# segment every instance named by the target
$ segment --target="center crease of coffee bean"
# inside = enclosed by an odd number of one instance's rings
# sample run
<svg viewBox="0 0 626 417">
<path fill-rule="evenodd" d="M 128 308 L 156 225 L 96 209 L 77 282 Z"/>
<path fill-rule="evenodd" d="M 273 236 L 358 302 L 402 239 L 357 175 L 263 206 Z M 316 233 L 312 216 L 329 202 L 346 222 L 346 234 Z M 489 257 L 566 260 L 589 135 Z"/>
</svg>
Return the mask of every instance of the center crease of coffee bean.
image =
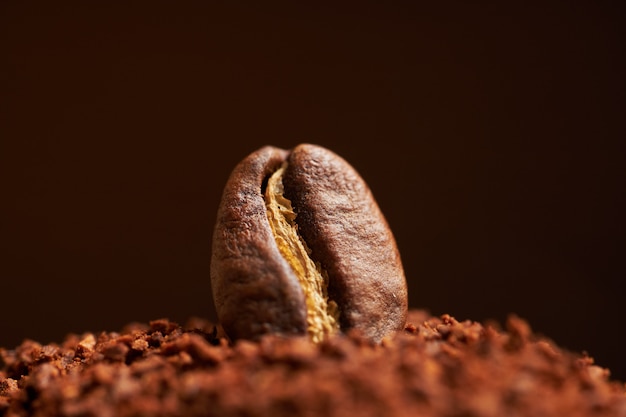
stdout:
<svg viewBox="0 0 626 417">
<path fill-rule="evenodd" d="M 303 290 L 306 302 L 307 316 L 307 332 L 311 340 L 316 343 L 321 341 L 327 336 L 339 330 L 339 312 L 337 304 L 333 301 L 328 299 L 328 275 L 322 268 L 319 262 L 314 262 L 311 258 L 311 252 L 303 238 L 299 235 L 296 219 L 297 215 L 291 205 L 291 201 L 284 196 L 283 177 L 287 165 L 285 162 L 268 180 L 264 196 L 267 209 L 267 217 L 279 251 L 288 263 L 296 275 Z"/>
</svg>

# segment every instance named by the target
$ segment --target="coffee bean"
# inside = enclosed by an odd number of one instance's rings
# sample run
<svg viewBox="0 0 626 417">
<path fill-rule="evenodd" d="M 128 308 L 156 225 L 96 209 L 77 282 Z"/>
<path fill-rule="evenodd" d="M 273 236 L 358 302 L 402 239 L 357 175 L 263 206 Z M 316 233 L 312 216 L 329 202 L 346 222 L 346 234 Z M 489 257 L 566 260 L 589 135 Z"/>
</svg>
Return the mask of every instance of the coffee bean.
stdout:
<svg viewBox="0 0 626 417">
<path fill-rule="evenodd" d="M 218 211 L 213 240 L 211 267 L 211 279 L 214 299 L 218 317 L 226 333 L 233 339 L 255 339 L 266 333 L 306 335 L 316 343 L 337 332 L 356 329 L 374 342 L 405 325 L 407 307 L 407 288 L 401 261 L 394 238 L 366 183 L 348 163 L 333 152 L 315 145 L 302 144 L 290 151 L 267 146 L 251 154 L 236 166 L 226 184 Z"/>
</svg>

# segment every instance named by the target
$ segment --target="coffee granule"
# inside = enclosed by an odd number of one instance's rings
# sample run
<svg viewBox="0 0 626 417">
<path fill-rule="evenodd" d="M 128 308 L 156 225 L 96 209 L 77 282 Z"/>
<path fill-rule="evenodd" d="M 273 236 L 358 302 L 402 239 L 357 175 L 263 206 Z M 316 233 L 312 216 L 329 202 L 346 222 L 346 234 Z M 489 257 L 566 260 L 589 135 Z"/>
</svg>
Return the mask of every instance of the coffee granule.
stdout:
<svg viewBox="0 0 626 417">
<path fill-rule="evenodd" d="M 624 384 L 610 379 L 608 370 L 596 366 L 590 357 L 572 353 L 533 333 L 526 322 L 516 317 L 509 317 L 504 330 L 493 324 L 481 324 L 469 321 L 459 322 L 450 316 L 430 317 L 423 311 L 411 311 L 405 330 L 374 344 L 356 332 L 334 336 L 316 345 L 301 337 L 264 336 L 258 342 L 242 341 L 232 344 L 220 336 L 218 327 L 200 319 L 194 319 L 184 326 L 165 320 L 152 321 L 149 325 L 131 324 L 118 333 L 70 335 L 60 344 L 42 345 L 29 339 L 14 349 L 0 349 L 0 417 L 39 416 L 351 416 L 626 416 L 626 392 Z"/>
</svg>

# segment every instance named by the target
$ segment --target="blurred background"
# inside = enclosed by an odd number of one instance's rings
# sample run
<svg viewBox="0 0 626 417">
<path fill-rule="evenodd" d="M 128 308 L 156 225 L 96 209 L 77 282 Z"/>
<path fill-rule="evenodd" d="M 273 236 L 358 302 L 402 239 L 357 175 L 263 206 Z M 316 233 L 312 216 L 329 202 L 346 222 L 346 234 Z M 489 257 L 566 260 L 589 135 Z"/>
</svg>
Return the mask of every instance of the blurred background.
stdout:
<svg viewBox="0 0 626 417">
<path fill-rule="evenodd" d="M 483 2 L 364 1 L 330 6 L 301 2 L 186 1 L 90 2 L 0 2 L 0 346 L 13 347 L 27 337 L 44 343 L 61 341 L 68 332 L 118 330 L 127 323 L 167 317 L 180 323 L 195 315 L 215 320 L 209 277 L 212 228 L 222 189 L 233 166 L 249 153 L 267 144 L 288 148 L 302 142 L 316 143 L 338 152 L 358 170 L 371 187 L 397 238 L 409 283 L 411 307 L 471 320 L 504 322 L 510 313 L 526 319 L 535 330 L 574 352 L 586 351 L 616 379 L 626 380 L 626 338 L 624 296 L 626 233 L 626 163 L 625 12 L 624 2 L 547 2 L 541 7 L 490 4 Z"/>
</svg>

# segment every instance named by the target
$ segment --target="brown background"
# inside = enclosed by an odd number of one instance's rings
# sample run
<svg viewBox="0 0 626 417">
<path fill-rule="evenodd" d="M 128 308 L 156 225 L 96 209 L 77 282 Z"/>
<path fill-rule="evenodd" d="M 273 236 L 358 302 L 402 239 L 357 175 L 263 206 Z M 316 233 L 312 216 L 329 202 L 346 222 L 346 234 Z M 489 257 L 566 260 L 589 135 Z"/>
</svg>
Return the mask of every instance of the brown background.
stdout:
<svg viewBox="0 0 626 417">
<path fill-rule="evenodd" d="M 619 379 L 626 380 L 623 280 L 625 276 L 625 63 L 623 2 L 549 3 L 541 8 L 491 5 L 483 2 L 362 2 L 331 7 L 287 1 L 263 6 L 240 2 L 12 2 L 0 2 L 0 346 L 12 347 L 27 337 L 44 342 L 59 341 L 68 332 L 116 330 L 128 322 L 168 317 L 180 322 L 191 316 L 214 317 L 209 284 L 210 241 L 215 213 L 224 182 L 233 166 L 250 152 L 268 143 L 289 148 L 302 141 L 328 146 L 351 162 L 369 183 L 395 233 L 409 280 L 411 306 L 463 319 L 503 321 L 510 312 L 528 319 L 533 328 L 573 351 L 586 350 Z"/>
</svg>

